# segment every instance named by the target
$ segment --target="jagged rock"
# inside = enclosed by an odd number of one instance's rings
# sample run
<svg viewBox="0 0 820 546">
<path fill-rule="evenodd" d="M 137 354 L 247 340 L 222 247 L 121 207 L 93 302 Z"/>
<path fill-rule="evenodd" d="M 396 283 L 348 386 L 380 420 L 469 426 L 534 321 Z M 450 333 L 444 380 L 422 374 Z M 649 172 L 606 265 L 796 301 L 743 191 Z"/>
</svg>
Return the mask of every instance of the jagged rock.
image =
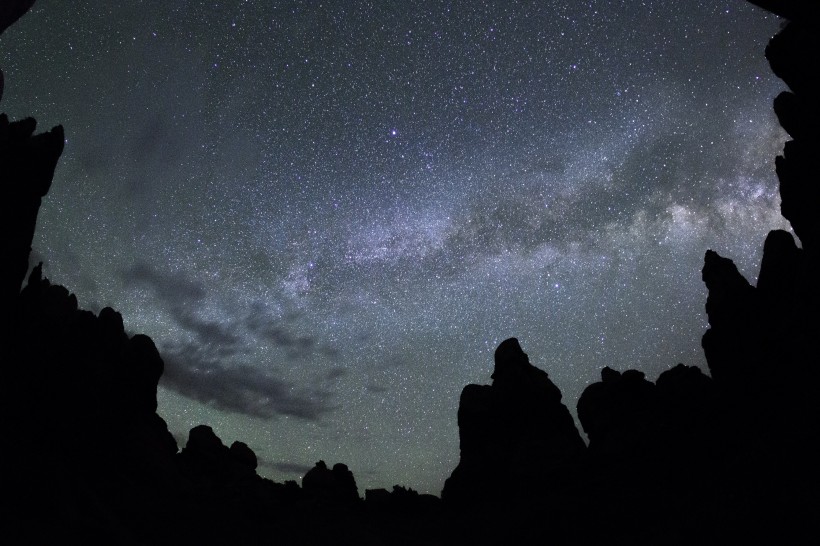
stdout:
<svg viewBox="0 0 820 546">
<path fill-rule="evenodd" d="M 789 19 L 779 33 L 770 40 L 765 53 L 773 72 L 788 85 L 792 93 L 784 92 L 775 99 L 774 107 L 781 124 L 794 139 L 785 144 L 783 154 L 775 159 L 776 170 L 780 183 L 781 213 L 790 223 L 802 246 L 799 250 L 789 234 L 781 232 L 772 232 L 767 239 L 758 284 L 760 295 L 764 308 L 761 319 L 765 324 L 764 357 L 768 363 L 776 363 L 781 374 L 768 380 L 766 387 L 767 392 L 778 392 L 777 402 L 792 407 L 796 413 L 791 422 L 817 412 L 817 407 L 808 401 L 815 397 L 811 387 L 819 381 L 816 363 L 820 355 L 816 347 L 816 338 L 820 325 L 820 256 L 818 249 L 820 243 L 820 186 L 817 182 L 820 168 L 820 81 L 817 77 L 817 69 L 820 64 L 820 7 L 817 2 L 754 0 L 756 4 Z"/>
<path fill-rule="evenodd" d="M 757 287 L 752 287 L 740 274 L 732 262 L 711 251 L 707 252 L 703 272 L 703 278 L 709 291 L 706 308 L 711 328 L 703 336 L 702 343 L 712 376 L 721 388 L 738 393 L 745 392 L 749 395 L 762 392 L 784 391 L 778 397 L 786 396 L 789 383 L 809 384 L 815 381 L 816 374 L 812 356 L 817 354 L 814 339 L 820 325 L 820 300 L 814 267 L 804 251 L 797 247 L 790 233 L 776 229 L 768 234 L 764 247 Z M 776 366 L 778 374 L 772 373 Z"/>
<path fill-rule="evenodd" d="M 530 364 L 517 339 L 511 338 L 500 344 L 495 353 L 495 365 L 492 386 L 467 385 L 462 392 L 458 414 L 461 458 L 459 464 L 445 483 L 442 498 L 453 503 L 470 503 L 502 498 L 511 495 L 519 497 L 532 494 L 549 481 L 555 472 L 576 460 L 585 451 L 585 445 L 576 428 L 570 413 L 562 403 L 560 390 L 551 382 L 547 373 Z"/>
<path fill-rule="evenodd" d="M 738 318 L 747 315 L 753 308 L 754 289 L 740 273 L 732 260 L 722 257 L 712 250 L 706 250 L 702 278 L 709 292 L 706 304 L 706 310 L 710 324 L 714 327 L 720 327 L 737 322 Z"/>
<path fill-rule="evenodd" d="M 803 248 L 815 254 L 820 240 L 820 224 L 816 220 L 820 207 L 820 188 L 816 182 L 820 164 L 817 158 L 820 151 L 820 82 L 817 77 L 817 68 L 820 62 L 820 8 L 813 2 L 791 2 L 775 3 L 764 1 L 755 3 L 791 19 L 779 33 L 770 40 L 765 53 L 773 72 L 785 82 L 793 93 L 783 92 L 774 101 L 775 111 L 781 124 L 794 139 L 786 143 L 783 155 L 776 158 L 776 171 L 780 181 L 781 213 L 789 221 L 800 240 Z"/>
<path fill-rule="evenodd" d="M 820 55 L 820 37 L 817 33 L 817 20 L 813 25 L 807 20 L 792 20 L 777 34 L 770 41 L 765 51 L 766 57 L 774 74 L 784 81 L 798 96 L 802 95 L 816 99 L 820 88 L 820 83 L 812 69 L 816 68 L 818 59 Z"/>
<path fill-rule="evenodd" d="M 155 346 L 148 336 L 127 337 L 120 314 L 108 308 L 97 315 L 79 308 L 77 298 L 66 289 L 43 277 L 41 264 L 33 268 L 25 288 L 17 294 L 13 305 L 3 310 L 9 318 L 3 345 L 4 380 L 0 385 L 3 412 L 12 423 L 2 438 L 4 453 L 13 444 L 15 451 L 11 464 L 16 477 L 3 476 L 8 495 L 29 499 L 21 502 L 20 523 L 30 517 L 62 527 L 80 542 L 99 540 L 102 532 L 122 537 L 136 537 L 153 529 L 147 521 L 155 522 L 181 495 L 180 476 L 173 459 L 178 447 L 165 422 L 156 413 L 156 387 L 164 365 Z M 44 468 L 53 469 L 50 482 L 31 479 Z M 43 449 L 43 431 L 48 431 L 48 442 L 60 449 Z M 78 518 L 66 521 L 62 514 L 76 514 Z M 44 526 L 44 544 L 51 530 Z M 112 528 L 100 522 L 117 522 Z"/>
<path fill-rule="evenodd" d="M 33 268 L 26 287 L 20 294 L 15 307 L 19 311 L 14 326 L 13 351 L 35 361 L 26 369 L 15 369 L 17 381 L 38 381 L 41 385 L 41 392 L 51 391 L 49 405 L 58 405 L 60 401 L 77 410 L 77 425 L 87 424 L 89 434 L 94 429 L 102 429 L 117 423 L 150 418 L 157 409 L 157 386 L 164 364 L 152 340 L 142 334 L 130 338 L 125 334 L 121 316 L 111 309 L 105 309 L 98 315 L 79 309 L 76 297 L 62 286 L 54 285 L 42 277 L 42 264 Z"/>
<path fill-rule="evenodd" d="M 714 396 L 714 385 L 712 379 L 704 374 L 697 366 L 688 366 L 680 363 L 674 367 L 663 372 L 656 381 L 657 400 L 665 407 L 664 413 L 670 412 L 676 414 L 685 413 L 691 411 L 700 411 L 710 407 Z"/>
<path fill-rule="evenodd" d="M 337 463 L 332 467 L 332 472 L 339 486 L 340 493 L 343 499 L 354 501 L 360 499 L 356 482 L 353 474 L 344 463 Z"/>
<path fill-rule="evenodd" d="M 0 34 L 29 10 L 33 5 L 36 0 L 4 0 L 0 5 Z"/>
<path fill-rule="evenodd" d="M 100 312 L 98 316 L 100 321 L 100 327 L 102 330 L 104 336 L 113 339 L 122 339 L 125 334 L 123 319 L 121 314 L 109 307 L 105 307 Z M 38 266 L 41 272 L 42 263 Z"/>
<path fill-rule="evenodd" d="M 29 255 L 38 213 L 42 197 L 48 192 L 57 162 L 63 150 L 64 138 L 62 126 L 58 126 L 47 132 L 35 135 L 36 121 L 30 118 L 10 123 L 5 113 L 0 115 L 0 216 L 0 253 L 3 257 L 4 265 L 0 270 L 0 310 L 8 310 L 16 298 L 29 266 Z"/>
<path fill-rule="evenodd" d="M 760 295 L 768 300 L 778 301 L 784 304 L 793 304 L 799 288 L 805 283 L 802 277 L 803 266 L 801 254 L 791 234 L 783 230 L 772 230 L 765 240 L 757 286 Z"/>
<path fill-rule="evenodd" d="M 335 487 L 335 479 L 324 461 L 320 459 L 314 466 L 314 467 L 305 474 L 302 479 L 302 488 L 306 491 L 318 491 L 327 489 L 331 489 Z"/>
<path fill-rule="evenodd" d="M 742 388 L 751 381 L 756 381 L 761 371 L 760 323 L 757 319 L 760 313 L 759 301 L 755 290 L 739 272 L 732 261 L 722 257 L 712 250 L 707 250 L 705 257 L 702 277 L 709 292 L 706 304 L 706 310 L 711 328 L 703 336 L 702 345 L 713 379 L 726 386 Z"/>
<path fill-rule="evenodd" d="M 773 104 L 775 112 L 781 125 L 793 139 L 817 139 L 820 132 L 820 112 L 817 105 L 803 100 L 793 93 L 784 91 L 775 98 Z"/>
<path fill-rule="evenodd" d="M 229 450 L 209 425 L 198 425 L 191 429 L 185 446 L 178 455 L 182 468 L 188 477 L 203 490 L 203 495 L 217 497 L 224 494 L 216 489 L 224 487 L 230 479 L 232 462 Z"/>
<path fill-rule="evenodd" d="M 702 372 L 698 367 L 679 364 L 660 375 L 655 384 L 656 429 L 652 431 L 653 441 L 661 453 L 660 457 L 667 469 L 672 468 L 675 474 L 683 477 L 683 485 L 688 480 L 697 479 L 705 474 L 704 462 L 700 455 L 705 452 L 715 452 L 717 443 L 717 432 L 721 424 L 717 421 L 718 395 L 713 380 Z"/>
<path fill-rule="evenodd" d="M 589 524 L 601 535 L 587 541 L 591 543 L 601 542 L 614 532 L 621 537 L 633 537 L 624 542 L 653 543 L 667 541 L 669 531 L 685 524 L 679 515 L 684 514 L 698 522 L 701 532 L 709 517 L 699 512 L 704 499 L 713 499 L 720 451 L 716 446 L 715 402 L 713 381 L 697 368 L 680 364 L 660 375 L 656 384 L 649 382 L 641 371 L 631 370 L 620 373 L 605 367 L 601 373 L 602 381 L 588 386 L 578 401 L 578 415 L 591 442 L 584 470 L 591 480 L 585 483 L 586 508 L 596 519 Z M 647 538 L 647 532 L 659 538 Z M 639 522 L 634 514 L 641 514 Z"/>
<path fill-rule="evenodd" d="M 221 457 L 226 448 L 220 438 L 216 435 L 211 427 L 206 425 L 199 425 L 192 428 L 189 432 L 189 437 L 183 452 L 194 454 L 197 456 L 212 457 Z"/>
<path fill-rule="evenodd" d="M 628 370 L 621 373 L 606 367 L 601 372 L 602 381 L 588 386 L 579 399 L 577 406 L 578 416 L 583 428 L 590 440 L 590 449 L 599 452 L 599 456 L 609 457 L 626 460 L 647 451 L 646 443 L 652 441 L 651 432 L 655 427 L 656 412 L 655 385 L 645 379 L 644 374 L 636 370 Z"/>
<path fill-rule="evenodd" d="M 229 447 L 229 452 L 232 460 L 242 467 L 248 468 L 252 471 L 255 471 L 258 465 L 257 456 L 245 442 L 236 441 Z"/>
<path fill-rule="evenodd" d="M 808 2 L 804 0 L 747 0 L 751 3 L 787 19 L 812 22 L 816 25 L 820 15 L 820 5 L 813 2 Z"/>
<path fill-rule="evenodd" d="M 440 507 L 441 500 L 437 497 L 427 494 L 420 494 L 411 488 L 398 485 L 394 485 L 391 492 L 383 488 L 375 489 L 369 489 L 365 491 L 365 502 L 369 510 L 377 510 L 384 517 L 388 514 L 406 517 L 411 514 L 420 517 L 435 517 Z"/>
<path fill-rule="evenodd" d="M 788 141 L 785 146 L 783 155 L 776 158 L 776 171 L 780 181 L 781 213 L 791 224 L 793 229 L 800 239 L 804 249 L 810 249 L 815 253 L 820 235 L 820 227 L 814 219 L 820 210 L 820 187 L 815 182 L 815 177 L 820 167 L 817 157 L 818 145 L 803 139 Z"/>
<path fill-rule="evenodd" d="M 360 500 L 354 476 L 347 466 L 341 463 L 336 464 L 330 470 L 324 461 L 319 460 L 314 467 L 305 474 L 302 481 L 302 486 L 306 494 L 314 498 L 326 501 L 348 503 Z"/>
</svg>

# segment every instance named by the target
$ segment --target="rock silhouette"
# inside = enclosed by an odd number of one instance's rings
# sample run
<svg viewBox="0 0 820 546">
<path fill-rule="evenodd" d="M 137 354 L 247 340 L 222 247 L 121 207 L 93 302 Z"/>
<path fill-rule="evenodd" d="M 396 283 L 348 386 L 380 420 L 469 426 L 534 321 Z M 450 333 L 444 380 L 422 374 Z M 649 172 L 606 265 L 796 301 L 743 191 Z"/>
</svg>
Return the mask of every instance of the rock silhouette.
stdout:
<svg viewBox="0 0 820 546">
<path fill-rule="evenodd" d="M 817 167 L 816 155 L 819 149 L 820 125 L 820 87 L 816 75 L 816 68 L 820 59 L 820 36 L 818 32 L 819 8 L 813 3 L 788 1 L 777 6 L 770 2 L 756 2 L 792 20 L 770 41 L 765 53 L 773 72 L 787 84 L 791 91 L 784 91 L 775 99 L 774 109 L 782 126 L 794 139 L 786 143 L 783 155 L 776 158 L 776 171 L 780 182 L 781 208 L 782 215 L 790 222 L 804 249 L 816 254 L 820 236 L 820 226 L 816 220 L 820 198 L 820 188 L 816 185 Z"/>
<path fill-rule="evenodd" d="M 458 415 L 461 458 L 459 464 L 445 484 L 442 494 L 444 500 L 455 503 L 472 503 L 489 501 L 500 496 L 517 498 L 530 496 L 540 489 L 539 482 L 546 484 L 569 463 L 577 459 L 586 447 L 577 430 L 569 410 L 562 404 L 560 391 L 550 380 L 547 373 L 531 364 L 516 338 L 510 338 L 500 344 L 495 353 L 495 365 L 492 386 L 467 385 L 461 393 Z M 537 461 L 537 467 L 533 468 L 532 461 Z"/>
<path fill-rule="evenodd" d="M 33 5 L 35 0 L 6 0 L 0 6 L 0 34 L 29 10 Z"/>
<path fill-rule="evenodd" d="M 602 382 L 592 384 L 585 389 L 578 401 L 577 408 L 579 419 L 589 439 L 589 449 L 599 453 L 600 457 L 626 461 L 647 451 L 654 440 L 652 432 L 657 426 L 657 394 L 654 384 L 646 380 L 644 374 L 636 370 L 629 370 L 621 373 L 606 367 L 601 372 Z"/>
<path fill-rule="evenodd" d="M 360 500 L 354 476 L 347 466 L 341 463 L 335 464 L 332 469 L 328 469 L 324 461 L 319 461 L 312 469 L 307 472 L 303 478 L 303 488 L 305 493 L 319 498 L 324 501 L 337 503 L 354 502 Z"/>
<path fill-rule="evenodd" d="M 41 199 L 49 190 L 56 165 L 63 149 L 64 137 L 62 126 L 57 126 L 45 133 L 35 134 L 36 122 L 31 118 L 10 122 L 5 114 L 0 114 L 0 175 L 2 198 L 0 202 L 0 236 L 2 240 L 3 266 L 0 272 L 0 303 L 3 309 L 8 309 L 13 305 L 29 266 L 29 256 Z"/>
</svg>

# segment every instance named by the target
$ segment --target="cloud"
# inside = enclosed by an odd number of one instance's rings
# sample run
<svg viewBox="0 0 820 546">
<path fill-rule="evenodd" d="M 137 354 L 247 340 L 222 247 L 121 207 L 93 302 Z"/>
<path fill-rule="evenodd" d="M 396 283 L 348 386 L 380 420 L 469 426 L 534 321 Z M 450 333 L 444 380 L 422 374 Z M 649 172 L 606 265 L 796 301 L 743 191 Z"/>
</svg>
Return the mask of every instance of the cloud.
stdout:
<svg viewBox="0 0 820 546">
<path fill-rule="evenodd" d="M 275 319 L 260 301 L 252 304 L 249 313 L 223 313 L 218 321 L 201 317 L 202 310 L 206 309 L 207 292 L 204 284 L 194 281 L 182 272 L 167 274 L 142 262 L 120 273 L 125 285 L 146 287 L 153 293 L 181 329 L 194 335 L 189 341 L 170 339 L 162 343 L 162 353 L 166 364 L 163 384 L 181 394 L 223 410 L 264 418 L 286 415 L 314 421 L 334 409 L 330 384 L 347 374 L 346 368 L 334 367 L 326 371 L 309 386 L 299 386 L 284 379 L 271 370 L 246 362 L 259 342 L 270 344 L 284 351 L 286 360 L 305 359 L 317 353 L 333 360 L 339 355 L 334 348 L 321 344 L 315 336 L 294 334 L 288 324 L 295 317 Z"/>
<path fill-rule="evenodd" d="M 327 371 L 324 376 L 326 380 L 331 381 L 338 379 L 347 375 L 348 371 L 346 368 L 334 367 Z"/>
<path fill-rule="evenodd" d="M 262 302 L 255 302 L 251 307 L 250 312 L 242 325 L 259 340 L 263 341 L 283 350 L 289 360 L 297 360 L 309 357 L 315 353 L 319 353 L 331 359 L 336 359 L 340 352 L 335 348 L 327 345 L 321 344 L 315 336 L 294 334 L 288 323 L 292 320 L 287 317 L 277 319 L 270 314 Z"/>
<path fill-rule="evenodd" d="M 225 324 L 200 318 L 193 308 L 193 304 L 202 303 L 207 294 L 204 284 L 191 279 L 182 272 L 164 273 L 145 263 L 138 262 L 129 269 L 120 273 L 125 287 L 142 286 L 150 289 L 167 308 L 178 325 L 194 334 L 201 343 L 227 346 L 239 344 L 239 337 L 233 333 L 236 329 L 230 324 Z"/>
<path fill-rule="evenodd" d="M 207 292 L 204 284 L 193 280 L 183 272 L 165 273 L 158 270 L 149 264 L 138 262 L 128 269 L 119 273 L 126 287 L 138 286 L 150 289 L 170 313 L 177 324 L 195 335 L 200 343 L 227 346 L 240 344 L 239 332 L 246 330 L 258 339 L 285 350 L 287 357 L 292 360 L 303 358 L 317 351 L 332 358 L 338 354 L 334 348 L 321 345 L 315 337 L 295 334 L 282 322 L 286 323 L 291 319 L 276 319 L 267 312 L 262 302 L 257 302 L 251 305 L 250 312 L 245 319 L 229 318 L 221 322 L 204 319 L 197 313 L 194 304 L 203 305 Z"/>
<path fill-rule="evenodd" d="M 195 334 L 200 342 L 204 344 L 211 344 L 223 346 L 229 346 L 239 344 L 239 337 L 231 332 L 235 329 L 230 324 L 226 325 L 211 321 L 201 319 L 194 313 L 179 307 L 172 307 L 170 310 L 173 317 L 179 325 Z"/>
<path fill-rule="evenodd" d="M 264 370 L 245 364 L 226 365 L 216 359 L 220 356 L 205 348 L 191 344 L 185 344 L 174 347 L 164 347 L 165 372 L 161 380 L 165 386 L 191 398 L 225 411 L 231 411 L 262 418 L 268 418 L 284 415 L 315 421 L 336 408 L 331 401 L 333 394 L 323 385 L 313 387 L 301 388 L 277 376 L 269 370 Z"/>
<path fill-rule="evenodd" d="M 120 272 L 125 287 L 143 286 L 151 289 L 157 297 L 170 306 L 175 306 L 203 300 L 206 295 L 204 284 L 192 280 L 183 273 L 179 272 L 170 274 L 161 272 L 149 264 L 138 262 L 128 269 Z"/>
</svg>

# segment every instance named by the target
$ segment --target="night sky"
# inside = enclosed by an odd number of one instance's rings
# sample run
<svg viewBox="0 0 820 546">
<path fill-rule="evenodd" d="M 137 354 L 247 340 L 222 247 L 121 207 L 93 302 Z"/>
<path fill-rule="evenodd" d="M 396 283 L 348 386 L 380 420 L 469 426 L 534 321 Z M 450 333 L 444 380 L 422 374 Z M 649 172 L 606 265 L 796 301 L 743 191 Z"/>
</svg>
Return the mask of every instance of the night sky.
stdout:
<svg viewBox="0 0 820 546">
<path fill-rule="evenodd" d="M 573 413 L 579 395 L 604 367 L 642 369 L 651 380 L 679 362 L 706 367 L 699 341 L 707 326 L 700 270 L 708 247 L 733 259 L 749 281 L 755 282 L 763 240 L 769 229 L 783 228 L 773 162 L 785 139 L 770 106 L 783 84 L 771 74 L 762 52 L 780 21 L 742 1 L 441 1 L 123 2 L 42 0 L 0 38 L 0 63 L 7 81 L 1 109 L 13 119 L 34 115 L 43 130 L 60 123 L 66 128 L 67 145 L 39 217 L 33 260 L 45 262 L 45 275 L 75 292 L 83 308 L 120 310 L 128 331 L 152 336 L 167 363 L 159 390 L 159 411 L 182 446 L 192 425 L 210 424 L 226 444 L 244 440 L 260 458 L 260 473 L 278 481 L 298 478 L 319 459 L 348 464 L 361 489 L 401 484 L 436 494 L 458 461 L 457 407 L 460 391 L 467 383 L 490 383 L 493 349 L 506 337 L 517 336 L 532 362 L 549 373 Z"/>
</svg>

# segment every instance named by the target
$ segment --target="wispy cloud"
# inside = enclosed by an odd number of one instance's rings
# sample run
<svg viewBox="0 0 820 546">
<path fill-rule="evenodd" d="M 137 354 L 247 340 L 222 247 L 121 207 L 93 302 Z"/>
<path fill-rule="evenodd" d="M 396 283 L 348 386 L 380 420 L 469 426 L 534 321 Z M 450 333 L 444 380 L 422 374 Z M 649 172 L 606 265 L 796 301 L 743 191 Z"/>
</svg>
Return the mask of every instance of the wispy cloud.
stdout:
<svg viewBox="0 0 820 546">
<path fill-rule="evenodd" d="M 298 360 L 319 353 L 331 359 L 338 358 L 338 349 L 322 343 L 314 336 L 294 333 L 287 319 L 273 317 L 266 309 L 262 302 L 256 302 L 251 307 L 250 312 L 241 325 L 246 329 L 258 340 L 283 350 L 290 360 Z"/>
<path fill-rule="evenodd" d="M 246 361 L 259 344 L 268 345 L 281 350 L 288 361 L 305 359 L 318 354 L 333 361 L 339 354 L 334 348 L 321 343 L 315 336 L 293 333 L 286 319 L 273 317 L 261 302 L 252 304 L 248 313 L 226 313 L 217 320 L 202 317 L 208 303 L 206 286 L 182 272 L 166 273 L 144 263 L 139 263 L 120 273 L 125 287 L 142 287 L 151 291 L 179 328 L 193 335 L 189 340 L 166 339 L 161 344 L 166 367 L 162 381 L 164 385 L 186 396 L 221 409 L 264 418 L 286 415 L 316 421 L 336 407 L 331 403 L 333 383 L 348 372 L 344 367 L 334 367 L 315 378 L 310 386 L 299 385 L 284 379 L 277 370 Z"/>
<path fill-rule="evenodd" d="M 333 394 L 327 387 L 327 382 L 320 382 L 318 386 L 300 387 L 278 376 L 271 370 L 264 370 L 245 364 L 226 365 L 220 362 L 217 356 L 202 347 L 192 344 L 164 349 L 165 371 L 162 380 L 164 385 L 184 395 L 223 410 L 264 418 L 286 415 L 315 421 L 336 408 L 332 402 Z"/>
<path fill-rule="evenodd" d="M 203 300 L 206 295 L 204 284 L 193 280 L 183 273 L 179 272 L 171 273 L 165 273 L 145 263 L 138 262 L 129 269 L 122 271 L 120 275 L 126 287 L 143 286 L 151 289 L 159 299 L 171 306 L 176 306 Z"/>
</svg>

